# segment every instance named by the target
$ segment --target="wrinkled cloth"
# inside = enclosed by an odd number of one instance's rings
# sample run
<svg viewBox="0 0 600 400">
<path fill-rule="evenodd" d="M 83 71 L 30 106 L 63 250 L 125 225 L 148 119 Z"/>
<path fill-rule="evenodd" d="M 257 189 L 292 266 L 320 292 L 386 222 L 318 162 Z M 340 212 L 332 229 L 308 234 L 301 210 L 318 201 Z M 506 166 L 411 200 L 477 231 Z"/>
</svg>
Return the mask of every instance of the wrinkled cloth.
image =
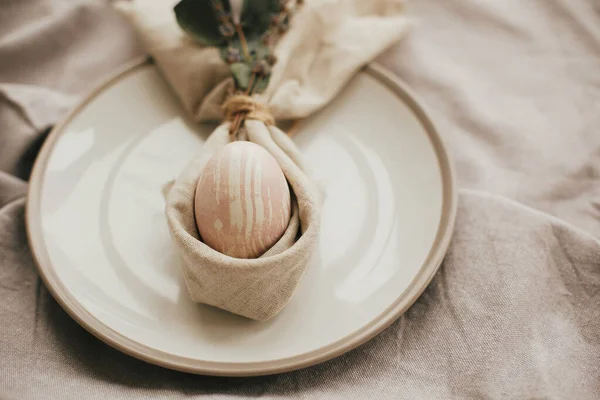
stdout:
<svg viewBox="0 0 600 400">
<path fill-rule="evenodd" d="M 232 379 L 193 376 L 146 364 L 114 350 L 83 330 L 59 307 L 37 277 L 25 234 L 24 205 L 30 167 L 49 126 L 72 100 L 125 60 L 140 54 L 127 23 L 98 1 L 4 0 L 0 12 L 0 334 L 0 399 L 141 399 L 236 398 L 377 399 L 492 398 L 600 399 L 600 73 L 600 6 L 596 0 L 444 0 L 412 0 L 407 12 L 420 22 L 402 42 L 379 58 L 382 63 L 408 82 L 429 107 L 453 155 L 461 191 L 455 231 L 448 253 L 432 283 L 405 315 L 371 341 L 334 360 L 299 371 L 267 377 Z"/>
<path fill-rule="evenodd" d="M 277 58 L 266 91 L 256 97 L 266 104 L 276 119 L 292 119 L 306 117 L 327 104 L 360 68 L 405 35 L 412 24 L 404 11 L 404 0 L 307 0 L 291 18 L 289 31 L 284 34 L 277 43 L 274 53 Z M 222 120 L 221 106 L 233 85 L 229 68 L 222 60 L 216 47 L 200 47 L 179 27 L 172 9 L 179 0 L 135 0 L 118 2 L 117 7 L 126 15 L 138 32 L 146 49 L 153 57 L 166 78 L 174 89 L 186 110 L 197 121 Z"/>
</svg>

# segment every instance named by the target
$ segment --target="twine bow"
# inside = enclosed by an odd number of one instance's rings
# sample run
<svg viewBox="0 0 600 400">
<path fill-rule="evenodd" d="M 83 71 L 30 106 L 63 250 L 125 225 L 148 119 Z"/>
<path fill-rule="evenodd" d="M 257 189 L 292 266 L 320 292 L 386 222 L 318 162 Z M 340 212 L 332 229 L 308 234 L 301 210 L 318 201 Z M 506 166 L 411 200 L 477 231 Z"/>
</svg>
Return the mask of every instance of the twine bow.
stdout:
<svg viewBox="0 0 600 400">
<path fill-rule="evenodd" d="M 243 120 L 248 119 L 260 120 L 267 125 L 275 125 L 275 120 L 273 116 L 265 105 L 246 94 L 234 94 L 227 98 L 222 107 L 225 116 L 225 120 L 232 122 L 229 131 L 232 136 L 236 136 Z"/>
</svg>

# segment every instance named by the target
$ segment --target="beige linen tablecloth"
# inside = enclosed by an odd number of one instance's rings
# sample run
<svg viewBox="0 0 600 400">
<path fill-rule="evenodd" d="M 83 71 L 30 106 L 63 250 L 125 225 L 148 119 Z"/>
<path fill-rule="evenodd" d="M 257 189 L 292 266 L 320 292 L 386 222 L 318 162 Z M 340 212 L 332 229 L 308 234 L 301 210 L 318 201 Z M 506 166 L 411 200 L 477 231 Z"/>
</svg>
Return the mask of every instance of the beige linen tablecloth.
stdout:
<svg viewBox="0 0 600 400">
<path fill-rule="evenodd" d="M 38 279 L 27 243 L 23 217 L 28 174 L 48 128 L 68 110 L 80 94 L 124 62 L 141 53 L 126 23 L 101 1 L 33 0 L 4 0 L 0 2 L 0 399 L 160 399 L 261 397 L 270 398 L 347 399 L 515 398 L 600 399 L 600 2 L 596 0 L 412 0 L 408 11 L 421 22 L 406 39 L 379 60 L 408 82 L 429 105 L 454 156 L 462 190 L 455 234 L 444 264 L 426 292 L 404 316 L 375 339 L 338 359 L 302 371 L 261 378 L 235 379 L 200 377 L 166 370 L 125 356 L 91 336 L 65 314 Z"/>
</svg>

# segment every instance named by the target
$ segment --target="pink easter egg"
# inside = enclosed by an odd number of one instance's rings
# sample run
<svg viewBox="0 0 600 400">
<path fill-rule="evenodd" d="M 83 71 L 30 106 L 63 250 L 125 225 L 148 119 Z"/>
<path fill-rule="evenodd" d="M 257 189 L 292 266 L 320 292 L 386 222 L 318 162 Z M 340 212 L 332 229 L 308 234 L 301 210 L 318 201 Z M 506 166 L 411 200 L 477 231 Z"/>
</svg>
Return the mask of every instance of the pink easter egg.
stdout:
<svg viewBox="0 0 600 400">
<path fill-rule="evenodd" d="M 228 144 L 210 158 L 200 176 L 195 193 L 195 216 L 198 229 L 203 242 L 212 248 L 224 254 L 238 258 L 257 258 L 276 243 L 288 226 L 291 215 L 291 205 L 290 192 L 284 174 L 274 157 L 263 148 L 255 143 L 244 141 L 236 141 Z"/>
</svg>

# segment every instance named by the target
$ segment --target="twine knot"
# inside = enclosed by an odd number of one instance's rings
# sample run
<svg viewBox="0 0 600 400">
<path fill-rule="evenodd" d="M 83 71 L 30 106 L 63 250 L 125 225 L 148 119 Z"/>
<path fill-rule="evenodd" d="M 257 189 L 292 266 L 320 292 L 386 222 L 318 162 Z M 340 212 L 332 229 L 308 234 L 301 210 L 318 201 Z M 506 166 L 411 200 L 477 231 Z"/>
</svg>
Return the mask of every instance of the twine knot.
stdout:
<svg viewBox="0 0 600 400">
<path fill-rule="evenodd" d="M 230 134 L 236 134 L 241 124 L 244 119 L 251 119 L 263 121 L 267 125 L 275 125 L 275 120 L 268 107 L 250 96 L 243 94 L 235 94 L 227 98 L 222 107 L 225 115 L 225 120 L 232 121 L 230 128 Z"/>
</svg>

